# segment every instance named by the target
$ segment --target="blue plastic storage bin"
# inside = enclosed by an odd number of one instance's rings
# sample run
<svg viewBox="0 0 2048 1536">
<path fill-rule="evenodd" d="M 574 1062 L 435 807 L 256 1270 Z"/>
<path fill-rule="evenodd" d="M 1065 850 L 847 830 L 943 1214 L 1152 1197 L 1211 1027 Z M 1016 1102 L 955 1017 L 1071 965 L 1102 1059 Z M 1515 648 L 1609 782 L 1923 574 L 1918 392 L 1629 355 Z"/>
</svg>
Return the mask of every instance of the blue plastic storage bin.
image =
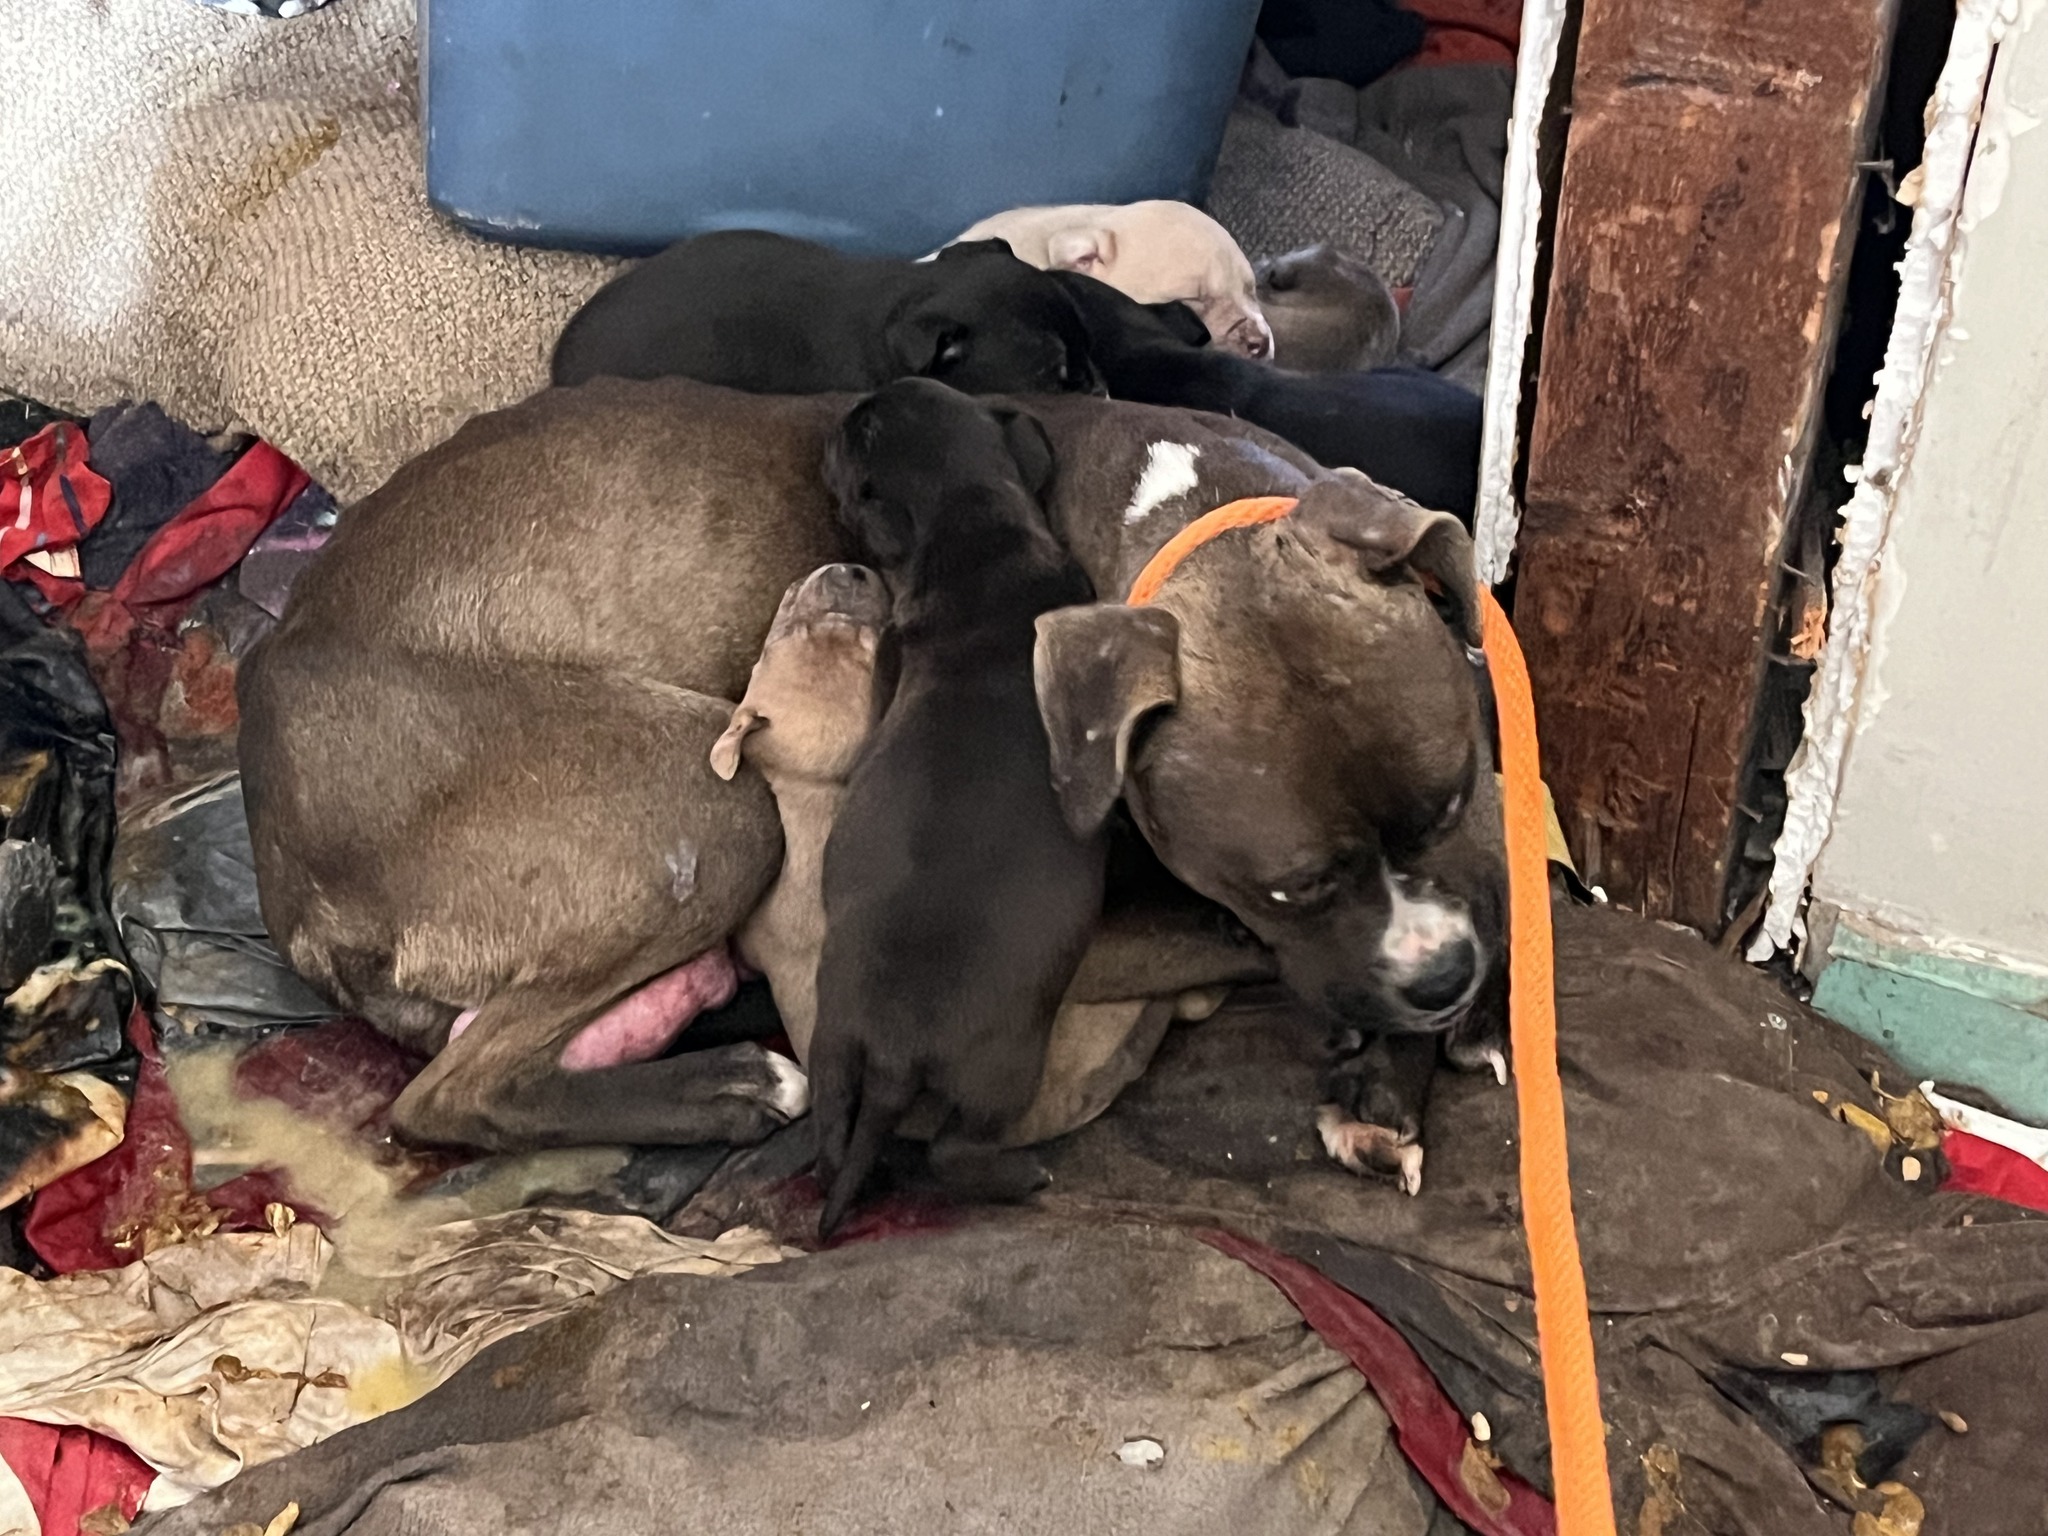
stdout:
<svg viewBox="0 0 2048 1536">
<path fill-rule="evenodd" d="M 1260 0 L 420 0 L 427 190 L 437 208 L 479 232 L 519 242 L 626 252 L 650 251 L 683 236 L 738 226 L 766 228 L 869 254 L 921 255 L 990 213 L 1022 204 L 1198 198 L 1206 188 L 1251 36 Z"/>
</svg>

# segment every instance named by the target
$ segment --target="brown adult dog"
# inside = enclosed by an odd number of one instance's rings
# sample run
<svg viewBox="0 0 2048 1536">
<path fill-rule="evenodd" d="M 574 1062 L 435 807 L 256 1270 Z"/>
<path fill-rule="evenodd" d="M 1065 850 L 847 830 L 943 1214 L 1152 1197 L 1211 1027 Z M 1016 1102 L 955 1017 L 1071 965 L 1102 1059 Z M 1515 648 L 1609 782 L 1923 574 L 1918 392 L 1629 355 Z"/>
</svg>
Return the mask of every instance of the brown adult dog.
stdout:
<svg viewBox="0 0 2048 1536">
<path fill-rule="evenodd" d="M 773 799 L 755 773 L 719 781 L 707 763 L 789 582 L 851 554 L 817 467 L 850 399 L 756 397 L 680 380 L 601 381 L 478 418 L 355 507 L 240 676 L 245 788 L 267 926 L 293 964 L 345 1004 L 436 1057 L 394 1107 L 406 1135 L 483 1146 L 758 1138 L 801 1106 L 796 1067 L 743 1044 L 646 1061 L 678 1029 L 677 979 L 710 967 L 775 877 L 782 846 Z M 1167 869 L 1257 933 L 1294 992 L 1388 1049 L 1471 1058 L 1499 1038 L 1503 924 L 1498 812 L 1466 649 L 1478 641 L 1470 546 L 1454 521 L 1317 466 L 1276 439 L 1221 417 L 1078 397 L 1032 399 L 1062 467 L 1048 499 L 1049 519 L 1102 593 L 1119 593 L 1170 533 L 1213 505 L 1256 493 L 1303 496 L 1293 519 L 1221 538 L 1192 556 L 1150 609 L 1086 606 L 1044 620 L 1038 682 L 1071 815 L 1100 821 L 1122 793 Z M 1097 976 L 1085 1000 L 1161 995 L 1244 974 L 1245 955 L 1189 945 L 1170 974 Z M 1365 1084 L 1343 1104 L 1412 1139 L 1413 1100 L 1375 1109 Z"/>
</svg>

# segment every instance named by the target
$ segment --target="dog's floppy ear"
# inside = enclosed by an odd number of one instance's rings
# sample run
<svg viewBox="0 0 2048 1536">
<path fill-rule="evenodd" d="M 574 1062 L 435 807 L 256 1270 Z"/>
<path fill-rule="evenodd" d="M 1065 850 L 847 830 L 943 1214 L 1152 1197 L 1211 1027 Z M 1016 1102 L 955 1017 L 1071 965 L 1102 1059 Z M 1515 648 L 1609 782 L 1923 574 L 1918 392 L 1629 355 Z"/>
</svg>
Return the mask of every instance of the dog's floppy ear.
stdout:
<svg viewBox="0 0 2048 1536">
<path fill-rule="evenodd" d="M 1047 247 L 1050 266 L 1054 269 L 1094 273 L 1116 261 L 1116 237 L 1110 229 L 1097 227 L 1073 227 L 1055 233 L 1048 238 Z"/>
<path fill-rule="evenodd" d="M 743 703 L 736 707 L 725 730 L 714 743 L 709 754 L 710 767 L 720 779 L 729 781 L 734 778 L 740 765 L 745 737 L 767 722 L 752 705 Z"/>
<path fill-rule="evenodd" d="M 1007 240 L 999 237 L 988 237 L 975 240 L 956 242 L 943 248 L 936 253 L 936 259 L 947 260 L 969 255 L 998 253 L 1014 257 L 1014 249 Z"/>
<path fill-rule="evenodd" d="M 1015 408 L 999 407 L 992 410 L 1001 425 L 1007 447 L 1017 466 L 1022 484 L 1042 504 L 1052 483 L 1056 467 L 1056 457 L 1050 440 L 1041 422 L 1028 412 Z"/>
<path fill-rule="evenodd" d="M 1169 610 L 1098 603 L 1069 607 L 1042 614 L 1037 621 L 1033 663 L 1035 688 L 1050 747 L 1052 781 L 1066 820 L 1077 835 L 1087 837 L 1100 830 L 1124 789 L 1133 738 L 1139 722 L 1152 711 L 1179 702 L 1178 623 Z"/>
<path fill-rule="evenodd" d="M 1449 625 L 1465 644 L 1476 648 L 1481 642 L 1474 550 L 1464 526 L 1450 513 L 1431 511 L 1347 468 L 1311 485 L 1286 524 L 1326 559 L 1353 557 L 1370 576 L 1385 577 L 1407 572 L 1420 582 Z"/>
<path fill-rule="evenodd" d="M 1179 300 L 1145 306 L 1175 338 L 1195 347 L 1207 346 L 1212 338 L 1207 326 L 1194 309 Z"/>
<path fill-rule="evenodd" d="M 883 328 L 883 339 L 893 363 L 904 375 L 935 376 L 964 360 L 970 344 L 971 326 L 955 317 L 933 307 L 905 308 L 889 318 Z"/>
</svg>

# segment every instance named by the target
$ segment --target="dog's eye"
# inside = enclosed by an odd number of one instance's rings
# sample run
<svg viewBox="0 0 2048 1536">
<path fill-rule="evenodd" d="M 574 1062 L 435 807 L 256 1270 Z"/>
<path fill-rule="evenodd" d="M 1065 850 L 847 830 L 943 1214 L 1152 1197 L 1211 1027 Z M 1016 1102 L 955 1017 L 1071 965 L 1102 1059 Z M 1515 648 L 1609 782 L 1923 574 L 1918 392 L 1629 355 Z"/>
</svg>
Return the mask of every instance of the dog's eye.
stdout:
<svg viewBox="0 0 2048 1536">
<path fill-rule="evenodd" d="M 957 364 L 965 358 L 967 351 L 967 344 L 965 336 L 958 333 L 954 333 L 942 338 L 935 357 L 935 365 L 943 367 Z"/>
<path fill-rule="evenodd" d="M 1265 893 L 1267 901 L 1275 907 L 1299 909 L 1312 909 L 1328 901 L 1336 892 L 1337 880 L 1331 872 L 1310 872 L 1274 882 Z"/>
<path fill-rule="evenodd" d="M 1432 833 L 1440 834 L 1454 827 L 1464 812 L 1468 797 L 1466 792 L 1462 789 L 1452 795 L 1445 805 L 1432 826 Z"/>
</svg>

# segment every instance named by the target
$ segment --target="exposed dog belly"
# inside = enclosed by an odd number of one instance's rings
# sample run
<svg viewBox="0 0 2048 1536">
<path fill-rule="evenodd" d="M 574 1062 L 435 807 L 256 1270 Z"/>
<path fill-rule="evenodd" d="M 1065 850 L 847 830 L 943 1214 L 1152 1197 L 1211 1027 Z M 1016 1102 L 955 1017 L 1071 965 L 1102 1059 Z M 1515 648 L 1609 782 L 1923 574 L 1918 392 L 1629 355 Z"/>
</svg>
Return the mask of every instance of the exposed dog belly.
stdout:
<svg viewBox="0 0 2048 1536">
<path fill-rule="evenodd" d="M 568 1041 L 559 1059 L 564 1070 L 585 1071 L 650 1060 L 659 1055 L 702 1013 L 731 1003 L 739 986 L 738 968 L 727 946 L 722 944 L 646 982 L 592 1020 Z M 450 1042 L 462 1035 L 480 1010 L 471 1007 L 458 1015 L 450 1026 Z"/>
<path fill-rule="evenodd" d="M 727 945 L 722 944 L 642 985 L 585 1026 L 564 1046 L 559 1063 L 567 1071 L 585 1071 L 649 1060 L 661 1054 L 701 1012 L 730 1004 L 739 987 L 737 972 Z"/>
</svg>

